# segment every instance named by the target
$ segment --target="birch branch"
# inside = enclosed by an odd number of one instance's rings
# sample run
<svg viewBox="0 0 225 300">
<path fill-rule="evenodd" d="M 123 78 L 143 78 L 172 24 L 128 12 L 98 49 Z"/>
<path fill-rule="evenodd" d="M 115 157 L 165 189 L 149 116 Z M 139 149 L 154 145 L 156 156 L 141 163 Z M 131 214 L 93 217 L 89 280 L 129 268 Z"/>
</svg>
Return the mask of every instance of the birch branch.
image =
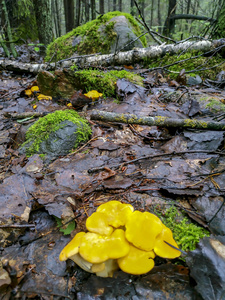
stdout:
<svg viewBox="0 0 225 300">
<path fill-rule="evenodd" d="M 175 127 L 192 128 L 210 130 L 225 130 L 225 123 L 219 122 L 209 121 L 205 121 L 194 119 L 174 119 L 166 117 L 159 116 L 151 117 L 145 117 L 139 116 L 132 114 L 121 114 L 103 111 L 93 110 L 90 116 L 92 120 L 98 120 L 108 122 L 112 122 L 130 124 L 135 124 L 151 126 L 168 127 Z"/>
<path fill-rule="evenodd" d="M 17 72 L 21 72 L 32 73 L 36 74 L 40 71 L 45 70 L 53 70 L 57 67 L 58 68 L 68 68 L 75 64 L 81 67 L 99 66 L 122 65 L 126 65 L 131 64 L 142 61 L 147 58 L 148 59 L 154 59 L 160 57 L 162 57 L 167 54 L 174 55 L 186 50 L 190 51 L 195 50 L 199 51 L 204 52 L 210 51 L 216 48 L 225 46 L 225 39 L 211 41 L 207 40 L 198 41 L 196 42 L 186 41 L 182 43 L 153 46 L 146 48 L 136 48 L 132 50 L 124 52 L 120 52 L 116 55 L 112 54 L 99 55 L 87 56 L 82 56 L 74 57 L 69 60 L 64 60 L 55 64 L 56 63 L 31 64 L 27 63 L 23 63 L 6 59 L 0 61 L 0 69 L 4 69 L 11 70 Z"/>
</svg>

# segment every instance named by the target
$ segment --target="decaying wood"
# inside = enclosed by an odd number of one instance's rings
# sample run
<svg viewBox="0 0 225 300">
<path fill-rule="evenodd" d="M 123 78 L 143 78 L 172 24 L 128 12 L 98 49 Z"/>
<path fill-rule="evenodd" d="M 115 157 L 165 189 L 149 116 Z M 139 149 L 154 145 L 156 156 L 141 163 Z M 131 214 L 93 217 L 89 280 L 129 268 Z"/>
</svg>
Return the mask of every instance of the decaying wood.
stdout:
<svg viewBox="0 0 225 300">
<path fill-rule="evenodd" d="M 112 122 L 130 124 L 135 124 L 151 126 L 170 127 L 174 127 L 193 128 L 197 129 L 218 130 L 225 130 L 225 123 L 220 122 L 206 121 L 199 120 L 193 119 L 174 119 L 166 117 L 159 116 L 151 117 L 145 117 L 139 116 L 132 114 L 121 114 L 103 111 L 93 110 L 91 114 L 91 120 L 98 120 L 108 122 Z"/>
<path fill-rule="evenodd" d="M 209 40 L 196 41 L 190 41 L 180 42 L 176 44 L 172 44 L 152 46 L 147 48 L 136 48 L 132 50 L 125 52 L 120 52 L 116 55 L 112 54 L 100 55 L 86 56 L 80 56 L 74 57 L 69 60 L 64 60 L 55 64 L 55 63 L 32 64 L 13 61 L 7 59 L 0 61 L 0 68 L 10 70 L 17 72 L 21 72 L 37 74 L 40 70 L 53 70 L 56 68 L 64 68 L 69 67 L 75 64 L 81 67 L 96 66 L 107 66 L 116 64 L 117 65 L 124 65 L 131 64 L 142 61 L 147 58 L 151 59 L 155 59 L 163 56 L 167 54 L 173 55 L 185 51 L 190 51 L 195 50 L 205 52 L 210 51 L 218 47 L 225 47 L 225 39 L 211 41 Z"/>
<path fill-rule="evenodd" d="M 4 115 L 6 117 L 16 119 L 21 119 L 33 117 L 34 118 L 42 117 L 48 114 L 50 112 L 29 112 L 19 113 L 15 113 L 5 112 Z"/>
</svg>

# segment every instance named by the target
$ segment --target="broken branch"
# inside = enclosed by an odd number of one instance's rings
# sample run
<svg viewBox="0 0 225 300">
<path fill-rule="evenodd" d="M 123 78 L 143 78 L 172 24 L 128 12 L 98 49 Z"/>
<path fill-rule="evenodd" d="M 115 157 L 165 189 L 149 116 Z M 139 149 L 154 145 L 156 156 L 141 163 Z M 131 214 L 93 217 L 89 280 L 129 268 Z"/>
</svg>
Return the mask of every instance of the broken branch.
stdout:
<svg viewBox="0 0 225 300">
<path fill-rule="evenodd" d="M 94 110 L 91 114 L 91 120 L 99 120 L 101 121 L 112 122 L 130 124 L 135 124 L 151 126 L 170 127 L 177 127 L 202 129 L 213 130 L 225 130 L 225 123 L 216 122 L 212 121 L 205 121 L 194 119 L 174 119 L 166 117 L 159 116 L 151 117 L 145 117 L 139 116 L 132 114 L 121 114 L 103 111 Z"/>
</svg>

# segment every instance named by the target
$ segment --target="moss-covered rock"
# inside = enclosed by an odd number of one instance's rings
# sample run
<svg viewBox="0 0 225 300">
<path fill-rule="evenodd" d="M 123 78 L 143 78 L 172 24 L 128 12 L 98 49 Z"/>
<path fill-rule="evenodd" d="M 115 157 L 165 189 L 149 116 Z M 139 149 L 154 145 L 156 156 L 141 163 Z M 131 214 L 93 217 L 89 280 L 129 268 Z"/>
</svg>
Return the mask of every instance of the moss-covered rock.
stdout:
<svg viewBox="0 0 225 300">
<path fill-rule="evenodd" d="M 119 79 L 125 78 L 126 79 L 133 83 L 135 83 L 141 86 L 143 86 L 143 81 L 142 77 L 133 73 L 128 72 L 124 70 L 122 71 L 110 71 L 104 72 L 96 70 L 85 70 L 81 71 L 74 72 L 74 76 L 77 87 L 78 86 L 83 90 L 88 91 L 92 90 L 96 90 L 104 94 L 102 95 L 105 96 L 115 96 L 116 90 L 116 81 Z"/>
<path fill-rule="evenodd" d="M 105 71 L 92 70 L 72 71 L 68 71 L 70 72 L 58 70 L 54 74 L 44 71 L 39 73 L 37 80 L 41 93 L 55 97 L 69 98 L 73 95 L 75 90 L 83 90 L 83 93 L 89 92 L 91 90 L 96 90 L 101 93 L 103 93 L 103 97 L 110 96 L 115 96 L 116 92 L 116 84 L 115 84 L 118 79 L 124 78 L 138 85 L 143 86 L 143 78 L 140 76 L 130 72 L 124 70 L 120 71 Z"/>
<path fill-rule="evenodd" d="M 74 148 L 78 146 L 80 142 L 84 142 L 87 141 L 91 133 L 91 129 L 86 120 L 80 117 L 78 113 L 72 110 L 66 110 L 62 111 L 56 111 L 41 118 L 37 121 L 27 130 L 26 135 L 26 140 L 21 147 L 21 152 L 25 152 L 28 157 L 36 153 L 45 154 L 48 159 L 52 159 L 60 155 L 64 155 Z"/>
<path fill-rule="evenodd" d="M 103 54 L 113 52 L 115 49 L 115 43 L 119 42 L 116 49 L 120 49 L 123 45 L 125 46 L 130 41 L 139 36 L 143 33 L 137 21 L 128 13 L 116 12 L 110 12 L 100 16 L 96 19 L 76 28 L 70 32 L 63 36 L 58 38 L 48 46 L 46 54 L 46 61 L 50 60 L 54 53 L 56 53 L 55 59 L 56 61 L 70 57 L 76 53 L 80 55 L 96 53 L 100 52 Z M 126 51 L 135 47 L 141 47 L 146 46 L 146 39 L 144 35 L 138 40 L 129 46 L 129 49 L 125 49 Z"/>
</svg>

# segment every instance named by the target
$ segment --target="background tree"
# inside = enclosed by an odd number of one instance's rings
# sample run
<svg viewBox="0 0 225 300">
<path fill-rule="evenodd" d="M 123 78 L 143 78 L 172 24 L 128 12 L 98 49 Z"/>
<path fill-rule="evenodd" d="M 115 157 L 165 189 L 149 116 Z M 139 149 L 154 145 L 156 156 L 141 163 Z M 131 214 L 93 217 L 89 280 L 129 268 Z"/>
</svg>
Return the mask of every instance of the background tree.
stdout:
<svg viewBox="0 0 225 300">
<path fill-rule="evenodd" d="M 55 37 L 57 37 L 61 36 L 62 32 L 61 31 L 61 25 L 62 21 L 61 18 L 60 9 L 58 3 L 58 1 L 56 0 L 52 0 L 51 3 L 52 12 L 52 16 L 54 27 L 54 33 Z"/>
<path fill-rule="evenodd" d="M 76 0 L 76 18 L 75 23 L 76 27 L 80 25 L 80 21 L 81 9 L 80 10 L 81 6 L 80 8 L 81 4 L 81 1 L 80 0 Z"/>
<path fill-rule="evenodd" d="M 165 23 L 164 27 L 163 34 L 167 36 L 171 33 L 174 33 L 175 25 L 175 19 L 170 18 L 175 14 L 176 10 L 177 0 L 169 0 L 168 13 Z"/>
<path fill-rule="evenodd" d="M 91 0 L 91 14 L 92 20 L 96 18 L 96 5 L 95 0 Z"/>
<path fill-rule="evenodd" d="M 85 22 L 88 22 L 90 17 L 89 11 L 90 7 L 90 5 L 89 0 L 85 0 L 84 2 L 85 10 Z"/>
<path fill-rule="evenodd" d="M 66 32 L 67 32 L 71 31 L 74 27 L 75 26 L 74 11 L 74 0 L 64 0 L 64 10 L 65 14 L 66 28 Z"/>
<path fill-rule="evenodd" d="M 48 45 L 53 40 L 52 23 L 51 12 L 51 8 L 50 1 L 48 0 L 33 0 L 34 9 L 35 9 L 36 22 L 38 26 L 38 30 L 39 42 L 45 44 L 43 45 Z"/>
<path fill-rule="evenodd" d="M 134 16 L 135 12 L 135 7 L 134 0 L 130 0 L 130 14 Z"/>
<path fill-rule="evenodd" d="M 4 18 L 3 18 L 5 22 L 5 26 L 6 30 L 5 31 L 7 36 L 10 49 L 14 58 L 18 57 L 17 56 L 17 53 L 15 49 L 15 47 L 13 41 L 12 35 L 11 28 L 9 20 L 8 13 L 6 5 L 5 0 L 3 0 L 1 1 L 2 9 L 2 13 Z M 9 56 L 9 51 L 8 53 L 7 48 L 4 41 L 1 41 L 1 45 L 2 45 L 4 50 L 5 50 L 6 55 Z"/>
<path fill-rule="evenodd" d="M 104 14 L 104 10 L 105 12 L 104 7 L 104 0 L 99 0 L 99 8 L 100 14 Z"/>
</svg>

